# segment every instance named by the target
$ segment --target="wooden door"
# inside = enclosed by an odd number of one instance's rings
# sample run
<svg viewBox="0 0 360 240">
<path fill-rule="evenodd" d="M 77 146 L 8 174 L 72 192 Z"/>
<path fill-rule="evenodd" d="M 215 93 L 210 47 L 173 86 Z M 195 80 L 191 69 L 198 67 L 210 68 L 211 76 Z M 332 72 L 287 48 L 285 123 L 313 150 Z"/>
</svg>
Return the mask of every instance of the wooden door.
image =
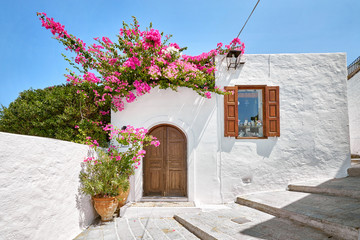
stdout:
<svg viewBox="0 0 360 240">
<path fill-rule="evenodd" d="M 160 147 L 149 146 L 145 148 L 146 152 L 144 159 L 144 176 L 143 180 L 144 190 L 144 196 L 182 197 L 186 197 L 187 193 L 187 149 L 186 136 L 177 128 L 170 125 L 159 125 L 150 130 L 149 134 L 155 136 L 160 142 Z"/>
</svg>

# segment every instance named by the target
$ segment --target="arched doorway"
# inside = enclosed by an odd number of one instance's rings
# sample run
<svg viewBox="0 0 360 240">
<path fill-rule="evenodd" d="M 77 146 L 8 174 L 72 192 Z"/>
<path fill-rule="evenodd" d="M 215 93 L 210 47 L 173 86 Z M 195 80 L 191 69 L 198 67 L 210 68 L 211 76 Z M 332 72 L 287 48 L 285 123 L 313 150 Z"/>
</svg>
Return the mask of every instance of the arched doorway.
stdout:
<svg viewBox="0 0 360 240">
<path fill-rule="evenodd" d="M 149 135 L 152 135 L 160 141 L 160 147 L 148 146 L 145 148 L 146 152 L 144 159 L 143 172 L 143 185 L 144 189 L 143 196 L 179 197 L 187 197 L 187 144 L 186 137 L 181 130 L 174 126 L 166 124 L 162 124 L 154 127 L 149 131 Z"/>
</svg>

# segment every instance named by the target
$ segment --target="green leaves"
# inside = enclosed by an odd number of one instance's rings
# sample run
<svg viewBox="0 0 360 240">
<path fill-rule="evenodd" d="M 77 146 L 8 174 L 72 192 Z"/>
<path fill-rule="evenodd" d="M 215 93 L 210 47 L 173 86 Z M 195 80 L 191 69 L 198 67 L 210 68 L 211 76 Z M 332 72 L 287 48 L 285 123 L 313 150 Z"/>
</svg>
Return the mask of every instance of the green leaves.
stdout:
<svg viewBox="0 0 360 240">
<path fill-rule="evenodd" d="M 120 190 L 125 192 L 129 189 L 128 173 L 123 171 L 122 161 L 116 161 L 110 157 L 100 150 L 98 152 L 100 160 L 96 163 L 89 161 L 83 163 L 84 170 L 79 175 L 82 185 L 80 189 L 84 193 L 89 195 L 94 196 L 98 195 L 99 197 L 108 196 L 113 197 L 119 195 Z"/>
<path fill-rule="evenodd" d="M 28 135 L 53 138 L 81 143 L 85 143 L 85 137 L 90 136 L 95 139 L 97 139 L 101 146 L 107 146 L 108 137 L 106 132 L 102 131 L 102 127 L 91 122 L 97 122 L 107 123 L 111 120 L 109 115 L 101 115 L 98 111 L 109 111 L 109 104 L 102 107 L 96 106 L 93 101 L 94 93 L 89 87 L 82 90 L 87 94 L 88 98 L 80 96 L 77 92 L 78 88 L 71 85 L 61 85 L 42 89 L 31 89 L 21 92 L 18 98 L 7 107 L 2 106 L 0 109 L 0 131 Z M 79 125 L 79 129 L 74 127 Z"/>
</svg>

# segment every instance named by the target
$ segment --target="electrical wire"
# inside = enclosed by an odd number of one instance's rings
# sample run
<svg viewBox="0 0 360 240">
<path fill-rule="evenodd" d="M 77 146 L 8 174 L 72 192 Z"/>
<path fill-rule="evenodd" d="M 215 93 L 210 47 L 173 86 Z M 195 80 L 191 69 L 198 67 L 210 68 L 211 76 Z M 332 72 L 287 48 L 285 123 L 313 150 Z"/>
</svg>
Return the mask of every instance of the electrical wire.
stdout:
<svg viewBox="0 0 360 240">
<path fill-rule="evenodd" d="M 253 13 L 257 6 L 260 1 L 261 0 L 258 0 L 255 6 L 249 16 L 242 28 L 237 36 L 237 38 L 238 38 L 246 25 L 248 21 Z"/>
</svg>

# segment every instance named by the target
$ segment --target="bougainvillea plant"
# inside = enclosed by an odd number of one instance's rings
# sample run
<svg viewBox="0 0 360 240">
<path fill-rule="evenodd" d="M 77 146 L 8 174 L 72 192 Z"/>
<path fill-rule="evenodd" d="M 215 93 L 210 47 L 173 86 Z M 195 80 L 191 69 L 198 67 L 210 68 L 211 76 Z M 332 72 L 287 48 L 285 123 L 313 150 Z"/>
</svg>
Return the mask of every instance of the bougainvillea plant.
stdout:
<svg viewBox="0 0 360 240">
<path fill-rule="evenodd" d="M 111 125 L 107 125 L 103 129 L 109 133 L 109 138 L 118 143 L 121 147 L 113 145 L 106 149 L 100 148 L 98 142 L 90 138 L 88 140 L 90 146 L 94 148 L 98 155 L 97 157 L 91 156 L 84 159 L 84 169 L 80 174 L 80 180 L 82 184 L 81 191 L 92 196 L 103 197 L 113 197 L 119 195 L 119 187 L 125 193 L 129 187 L 129 176 L 132 175 L 140 163 L 140 161 L 146 152 L 143 147 L 151 145 L 157 147 L 160 143 L 156 138 L 148 134 L 147 136 L 148 130 L 143 128 L 136 128 L 129 125 L 123 130 L 118 129 Z"/>
<path fill-rule="evenodd" d="M 44 13 L 36 13 L 40 18 L 43 27 L 50 30 L 57 40 L 61 42 L 65 47 L 76 55 L 74 60 L 66 59 L 80 72 L 77 74 L 71 71 L 66 76 L 68 81 L 81 89 L 82 86 L 100 86 L 104 91 L 99 92 L 94 89 L 95 96 L 94 101 L 98 106 L 110 101 L 113 111 L 123 111 L 125 102 L 132 103 L 137 97 L 150 92 L 151 88 L 158 86 L 162 89 L 170 88 L 176 91 L 178 87 L 187 87 L 192 89 L 202 96 L 211 99 L 211 93 L 224 94 L 224 91 L 215 85 L 215 64 L 214 57 L 219 54 L 225 54 L 231 49 L 244 51 L 244 45 L 237 37 L 222 49 L 223 43 L 218 43 L 217 48 L 197 56 L 181 55 L 186 48 L 169 42 L 171 35 L 165 35 L 151 26 L 147 29 L 142 31 L 135 17 L 131 25 L 124 23 L 115 42 L 106 37 L 94 38 L 96 43 L 88 45 L 78 38 L 68 33 L 64 26 L 50 18 Z"/>
</svg>

